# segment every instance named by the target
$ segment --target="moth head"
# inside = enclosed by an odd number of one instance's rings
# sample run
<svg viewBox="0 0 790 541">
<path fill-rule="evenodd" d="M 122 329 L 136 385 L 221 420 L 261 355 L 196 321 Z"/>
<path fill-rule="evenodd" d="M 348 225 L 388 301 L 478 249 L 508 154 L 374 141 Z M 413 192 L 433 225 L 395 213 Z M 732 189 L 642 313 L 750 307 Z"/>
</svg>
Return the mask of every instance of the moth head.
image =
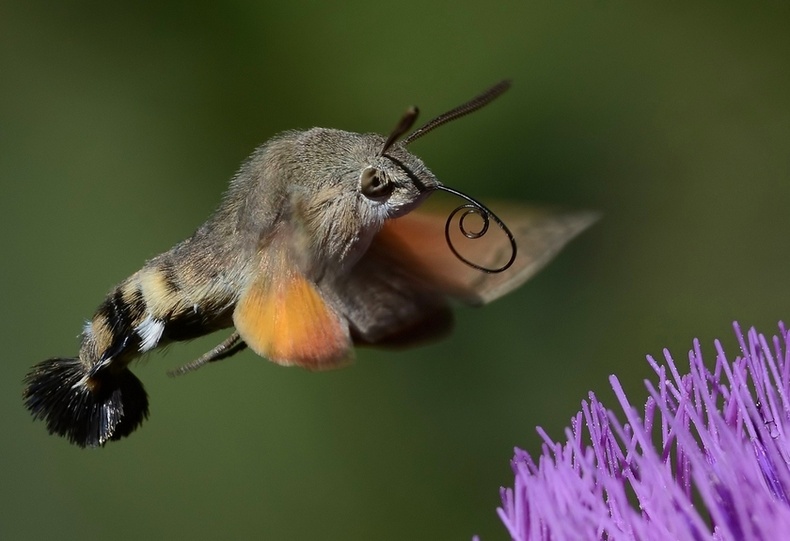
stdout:
<svg viewBox="0 0 790 541">
<path fill-rule="evenodd" d="M 507 81 L 503 81 L 477 97 L 432 120 L 407 136 L 418 116 L 417 107 L 409 108 L 387 138 L 377 134 L 361 134 L 329 129 L 315 128 L 298 134 L 293 159 L 297 171 L 295 181 L 291 186 L 294 215 L 302 225 L 312 245 L 322 256 L 337 260 L 355 260 L 367 247 L 386 220 L 403 216 L 418 206 L 428 195 L 437 190 L 446 190 L 418 157 L 407 150 L 408 144 L 439 126 L 479 109 L 503 93 L 511 84 Z"/>
<path fill-rule="evenodd" d="M 510 87 L 510 81 L 503 81 L 485 92 L 465 103 L 433 119 L 400 141 L 411 129 L 420 111 L 415 107 L 409 107 L 386 139 L 373 136 L 373 144 L 383 141 L 368 166 L 363 169 L 359 178 L 359 192 L 370 201 L 386 202 L 389 213 L 388 218 L 393 218 L 404 214 L 410 210 L 432 191 L 444 188 L 418 158 L 405 149 L 408 144 L 439 126 L 475 111 L 497 98 Z"/>
<path fill-rule="evenodd" d="M 386 138 L 377 134 L 361 134 L 332 129 L 315 128 L 298 134 L 293 154 L 296 167 L 288 187 L 291 211 L 300 232 L 312 248 L 310 252 L 323 259 L 339 262 L 353 262 L 362 253 L 386 220 L 404 215 L 418 206 L 425 197 L 438 187 L 439 183 L 423 162 L 399 144 L 386 155 L 379 155 Z"/>
<path fill-rule="evenodd" d="M 295 188 L 311 201 L 311 205 L 317 205 L 334 214 L 352 218 L 368 219 L 379 222 L 405 214 L 419 204 L 422 199 L 438 187 L 440 183 L 420 159 L 408 151 L 400 144 L 396 145 L 385 155 L 380 154 L 386 139 L 379 134 L 361 134 L 331 129 L 315 128 L 302 133 L 300 140 L 298 158 L 301 172 L 300 187 Z"/>
</svg>

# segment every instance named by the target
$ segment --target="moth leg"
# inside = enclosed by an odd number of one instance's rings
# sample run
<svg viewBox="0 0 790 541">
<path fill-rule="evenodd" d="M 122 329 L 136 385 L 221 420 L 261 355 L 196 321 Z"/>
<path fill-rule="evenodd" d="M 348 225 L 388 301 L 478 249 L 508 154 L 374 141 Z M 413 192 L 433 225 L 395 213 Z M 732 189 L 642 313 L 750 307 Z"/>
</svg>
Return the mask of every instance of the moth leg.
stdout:
<svg viewBox="0 0 790 541">
<path fill-rule="evenodd" d="M 238 332 L 234 332 L 233 334 L 220 344 L 194 361 L 187 363 L 176 369 L 168 371 L 168 375 L 172 377 L 179 376 L 194 371 L 208 363 L 215 362 L 229 357 L 247 348 L 247 344 L 241 340 Z"/>
</svg>

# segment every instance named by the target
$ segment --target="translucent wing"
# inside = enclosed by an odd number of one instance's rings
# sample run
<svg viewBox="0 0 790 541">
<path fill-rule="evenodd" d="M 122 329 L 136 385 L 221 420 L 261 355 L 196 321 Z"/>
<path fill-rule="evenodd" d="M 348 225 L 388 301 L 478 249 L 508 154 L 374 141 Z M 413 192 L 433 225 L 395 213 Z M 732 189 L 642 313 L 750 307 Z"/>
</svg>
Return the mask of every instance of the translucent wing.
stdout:
<svg viewBox="0 0 790 541">
<path fill-rule="evenodd" d="M 506 203 L 490 207 L 510 229 L 516 240 L 517 254 L 513 264 L 502 273 L 486 273 L 465 264 L 449 248 L 445 230 L 448 215 L 452 210 L 435 207 L 416 211 L 387 223 L 374 242 L 378 244 L 380 249 L 397 251 L 411 271 L 438 290 L 469 304 L 485 304 L 503 296 L 524 283 L 542 268 L 574 237 L 594 222 L 599 216 L 594 212 L 564 211 Z M 467 238 L 457 223 L 450 223 L 447 234 L 458 252 L 466 259 L 483 267 L 498 268 L 508 261 L 512 253 L 510 239 L 492 222 L 487 233 L 476 239 Z M 474 221 L 480 216 L 468 216 L 464 225 L 468 232 L 475 229 Z"/>
<path fill-rule="evenodd" d="M 347 323 L 320 291 L 282 256 L 275 259 L 266 266 L 244 291 L 234 311 L 233 318 L 236 329 L 242 340 L 256 353 L 282 365 L 295 365 L 314 370 L 334 369 L 350 362 L 353 354 Z"/>
<path fill-rule="evenodd" d="M 513 290 L 535 274 L 573 237 L 595 221 L 597 215 L 586 212 L 566 212 L 506 204 L 492 208 L 510 228 L 516 239 L 518 250 L 514 262 L 505 272 L 490 274 L 471 267 L 459 260 L 449 247 L 445 232 L 447 217 L 454 207 L 421 209 L 386 223 L 358 264 L 329 287 L 327 296 L 348 321 L 354 343 L 390 346 L 406 346 L 444 336 L 452 327 L 452 315 L 448 305 L 448 298 L 454 298 L 473 305 L 485 304 Z M 474 240 L 467 239 L 455 225 L 451 223 L 449 235 L 457 249 L 467 259 L 485 267 L 498 268 L 511 258 L 511 244 L 507 236 L 493 224 L 486 235 Z M 471 216 L 465 225 L 474 228 Z"/>
</svg>

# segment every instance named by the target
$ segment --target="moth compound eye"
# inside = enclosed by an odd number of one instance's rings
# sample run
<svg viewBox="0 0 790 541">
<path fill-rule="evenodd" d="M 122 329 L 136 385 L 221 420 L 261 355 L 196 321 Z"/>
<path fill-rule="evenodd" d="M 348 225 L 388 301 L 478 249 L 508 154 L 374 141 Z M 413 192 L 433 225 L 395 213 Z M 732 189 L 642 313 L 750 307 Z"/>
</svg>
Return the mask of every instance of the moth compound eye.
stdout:
<svg viewBox="0 0 790 541">
<path fill-rule="evenodd" d="M 381 199 L 389 196 L 393 191 L 394 187 L 391 181 L 375 168 L 366 168 L 362 173 L 360 177 L 360 190 L 363 195 L 370 199 Z"/>
</svg>

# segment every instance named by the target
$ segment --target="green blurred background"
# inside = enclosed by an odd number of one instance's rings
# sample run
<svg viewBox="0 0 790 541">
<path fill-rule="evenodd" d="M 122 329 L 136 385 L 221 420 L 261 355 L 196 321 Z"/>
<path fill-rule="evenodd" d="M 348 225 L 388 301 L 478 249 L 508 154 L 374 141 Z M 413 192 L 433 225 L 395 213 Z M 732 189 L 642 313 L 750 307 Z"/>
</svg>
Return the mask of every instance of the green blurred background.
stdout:
<svg viewBox="0 0 790 541">
<path fill-rule="evenodd" d="M 612 404 L 606 375 L 617 372 L 636 403 L 645 398 L 641 381 L 651 375 L 643 357 L 669 347 L 681 361 L 696 336 L 709 356 L 716 336 L 735 354 L 732 320 L 773 332 L 790 307 L 790 40 L 788 7 L 712 2 L 623 3 L 619 2 L 345 2 L 342 7 L 326 3 L 233 1 L 215 5 L 181 2 L 132 6 L 6 1 L 0 5 L 0 180 L 2 184 L 2 306 L 0 539 L 431 539 L 508 538 L 496 515 L 499 486 L 513 482 L 508 462 L 514 445 L 538 452 L 537 424 L 558 438 L 590 389 Z M 82 450 L 48 434 L 21 406 L 22 379 L 29 366 L 45 357 L 75 355 L 79 330 L 112 285 L 193 231 L 216 206 L 230 176 L 254 147 L 281 130 L 317 126 L 387 133 L 407 105 L 417 103 L 428 118 L 460 103 L 505 76 L 514 79 L 514 89 L 493 105 L 412 145 L 442 181 L 483 199 L 510 198 L 602 210 L 604 219 L 572 244 L 547 270 L 514 294 L 481 310 L 458 309 L 457 331 L 450 340 L 408 352 L 361 351 L 353 368 L 318 375 L 276 366 L 248 353 L 174 381 L 164 373 L 217 343 L 215 336 L 151 355 L 134 369 L 149 391 L 152 417 L 133 437 L 98 450 Z"/>
</svg>

